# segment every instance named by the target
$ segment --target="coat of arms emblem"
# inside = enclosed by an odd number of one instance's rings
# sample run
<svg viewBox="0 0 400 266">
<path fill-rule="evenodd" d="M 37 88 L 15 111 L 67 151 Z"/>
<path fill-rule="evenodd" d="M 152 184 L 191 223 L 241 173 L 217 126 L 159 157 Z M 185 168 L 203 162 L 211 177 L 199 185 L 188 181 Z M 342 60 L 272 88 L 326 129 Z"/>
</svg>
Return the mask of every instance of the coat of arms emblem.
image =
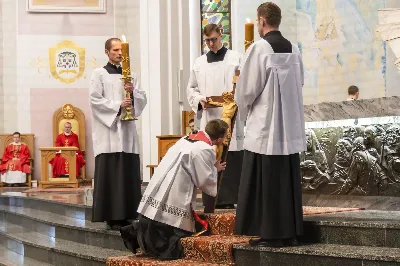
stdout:
<svg viewBox="0 0 400 266">
<path fill-rule="evenodd" d="M 49 49 L 50 67 L 50 71 L 53 77 L 59 80 L 64 83 L 68 84 L 73 82 L 80 78 L 83 74 L 85 69 L 85 49 L 80 47 L 76 44 L 71 41 L 66 40 L 57 44 L 53 47 Z"/>
</svg>

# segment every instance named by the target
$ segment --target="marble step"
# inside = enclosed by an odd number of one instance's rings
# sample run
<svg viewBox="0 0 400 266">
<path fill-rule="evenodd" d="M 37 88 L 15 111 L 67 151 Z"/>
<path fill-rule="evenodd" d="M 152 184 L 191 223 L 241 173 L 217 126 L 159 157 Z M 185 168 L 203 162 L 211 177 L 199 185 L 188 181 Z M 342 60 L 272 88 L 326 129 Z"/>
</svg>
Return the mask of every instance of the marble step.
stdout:
<svg viewBox="0 0 400 266">
<path fill-rule="evenodd" d="M 7 195 L 0 195 L 0 205 L 16 207 L 27 207 L 25 208 L 40 210 L 62 215 L 77 219 L 88 220 L 90 221 L 92 216 L 92 210 L 91 206 L 86 205 L 78 203 L 66 203 L 75 201 L 80 202 L 74 198 L 80 198 L 75 195 L 61 194 L 56 196 L 52 195 L 48 199 L 29 197 L 23 196 L 23 193 L 7 193 Z"/>
<path fill-rule="evenodd" d="M 85 220 L 77 219 L 66 216 L 39 210 L 20 207 L 0 206 L 0 221 L 12 223 L 48 236 L 95 246 L 114 249 L 123 251 L 127 251 L 125 247 L 118 231 L 106 230 L 105 223 L 95 223 Z"/>
<path fill-rule="evenodd" d="M 332 244 L 360 246 L 385 247 L 389 247 L 400 248 L 400 212 L 396 211 L 372 211 L 367 210 L 363 211 L 357 211 L 305 216 L 304 219 L 304 235 L 303 240 L 307 242 L 317 243 Z"/>
<path fill-rule="evenodd" d="M 24 254 L 24 258 L 27 258 L 55 265 L 74 265 L 97 266 L 103 265 L 104 266 L 108 257 L 123 256 L 131 255 L 131 253 L 112 249 L 99 247 L 47 236 L 40 233 L 18 225 L 13 224 L 8 222 L 0 221 L 0 245 L 7 246 L 8 249 L 19 254 Z"/>
<path fill-rule="evenodd" d="M 400 248 L 376 247 L 356 246 L 328 244 L 312 244 L 293 247 L 281 248 L 251 247 L 247 244 L 234 245 L 235 266 L 255 266 L 259 265 L 266 266 L 330 266 L 400 266 Z"/>
<path fill-rule="evenodd" d="M 5 246 L 0 245 L 0 266 L 11 266 L 9 265 L 18 266 L 50 266 L 51 264 L 44 263 L 39 261 L 27 258 L 20 254 L 10 250 Z"/>
</svg>

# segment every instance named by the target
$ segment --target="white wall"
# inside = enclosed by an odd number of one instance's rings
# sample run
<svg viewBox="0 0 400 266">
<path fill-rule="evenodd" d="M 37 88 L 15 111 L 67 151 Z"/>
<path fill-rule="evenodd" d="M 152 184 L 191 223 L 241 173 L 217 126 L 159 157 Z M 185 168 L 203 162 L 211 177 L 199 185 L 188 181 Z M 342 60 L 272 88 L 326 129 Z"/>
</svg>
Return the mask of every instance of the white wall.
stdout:
<svg viewBox="0 0 400 266">
<path fill-rule="evenodd" d="M 186 87 L 188 80 L 190 68 L 190 38 L 190 29 L 186 22 L 189 17 L 189 5 L 187 0 L 172 0 L 168 1 L 160 0 L 141 0 L 140 5 L 140 16 L 141 74 L 141 79 L 143 88 L 147 88 L 148 94 L 148 104 L 142 115 L 142 141 L 143 153 L 142 160 L 144 166 L 151 164 L 158 164 L 158 145 L 156 136 L 171 134 L 181 134 L 181 111 L 183 110 L 186 97 L 183 93 Z M 143 181 L 147 182 L 150 178 L 148 168 L 143 168 Z M 182 93 L 178 92 L 180 87 Z M 177 79 L 180 73 L 180 80 Z M 179 95 L 182 101 L 180 103 Z"/>
</svg>

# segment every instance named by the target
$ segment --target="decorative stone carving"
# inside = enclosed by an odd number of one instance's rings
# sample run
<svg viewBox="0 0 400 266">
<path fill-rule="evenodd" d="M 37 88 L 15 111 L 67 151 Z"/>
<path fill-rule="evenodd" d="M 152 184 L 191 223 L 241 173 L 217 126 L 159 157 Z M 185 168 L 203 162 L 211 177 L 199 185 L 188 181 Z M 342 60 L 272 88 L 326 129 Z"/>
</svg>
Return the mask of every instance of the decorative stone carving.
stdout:
<svg viewBox="0 0 400 266">
<path fill-rule="evenodd" d="M 388 124 L 384 125 L 376 125 L 306 129 L 307 145 L 307 151 L 301 154 L 301 169 L 303 190 L 305 193 L 322 194 L 355 195 L 362 195 L 366 196 L 373 195 L 400 196 L 400 126 L 396 124 Z"/>
</svg>

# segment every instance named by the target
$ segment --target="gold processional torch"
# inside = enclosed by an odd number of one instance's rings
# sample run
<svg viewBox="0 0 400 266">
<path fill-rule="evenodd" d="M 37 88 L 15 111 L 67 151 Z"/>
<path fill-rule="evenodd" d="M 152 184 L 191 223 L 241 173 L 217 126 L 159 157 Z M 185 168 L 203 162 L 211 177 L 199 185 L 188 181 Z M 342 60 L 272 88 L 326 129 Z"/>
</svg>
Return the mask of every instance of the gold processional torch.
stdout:
<svg viewBox="0 0 400 266">
<path fill-rule="evenodd" d="M 122 37 L 122 73 L 123 77 L 120 79 L 124 80 L 124 84 L 132 82 L 134 78 L 131 76 L 130 63 L 129 48 L 129 44 L 126 40 L 125 36 L 123 34 Z M 137 118 L 132 115 L 132 106 L 128 107 L 126 107 L 122 109 L 121 115 L 120 119 L 124 121 L 130 121 L 137 120 Z M 131 99 L 131 92 L 125 89 L 125 98 L 127 99 Z"/>
</svg>

